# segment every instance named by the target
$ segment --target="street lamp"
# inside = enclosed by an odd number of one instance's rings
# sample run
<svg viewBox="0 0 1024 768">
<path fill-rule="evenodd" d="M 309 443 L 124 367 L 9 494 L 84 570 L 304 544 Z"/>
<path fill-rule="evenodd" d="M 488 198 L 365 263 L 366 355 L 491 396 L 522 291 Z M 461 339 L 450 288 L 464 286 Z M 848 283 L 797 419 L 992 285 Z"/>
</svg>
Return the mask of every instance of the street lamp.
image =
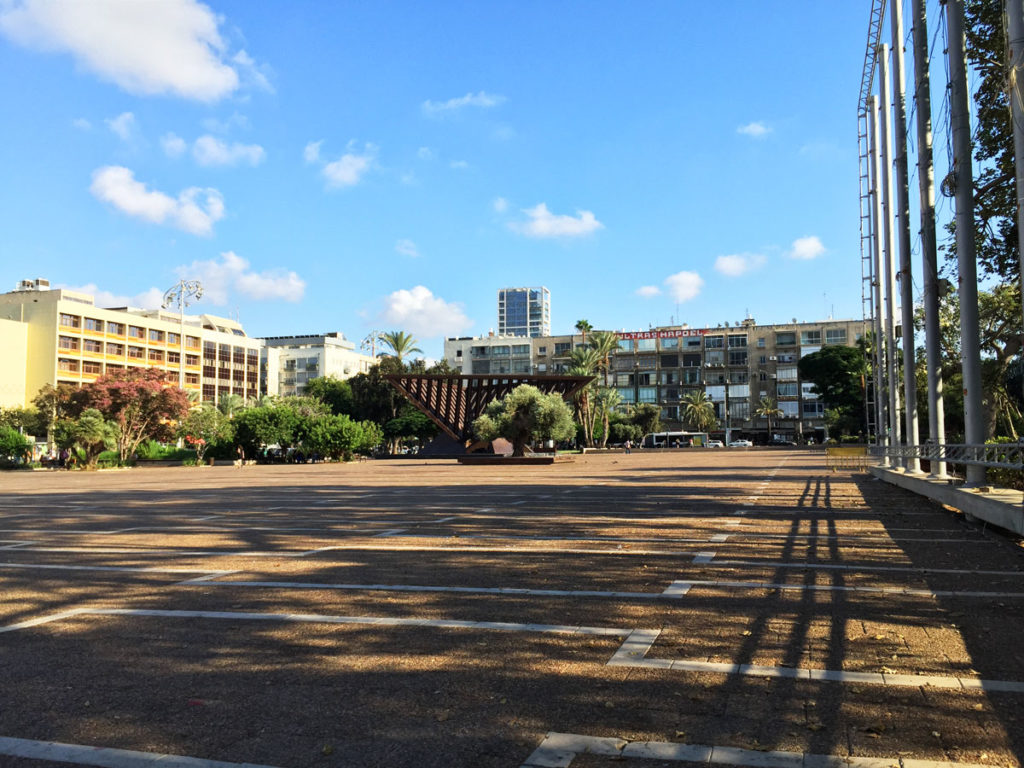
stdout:
<svg viewBox="0 0 1024 768">
<path fill-rule="evenodd" d="M 200 282 L 196 280 L 190 281 L 182 279 L 165 293 L 161 307 L 166 310 L 176 304 L 178 308 L 180 329 L 179 338 L 180 349 L 179 368 L 179 387 L 184 391 L 185 360 L 184 308 L 191 303 L 189 299 L 196 301 L 201 299 L 203 290 Z"/>
</svg>

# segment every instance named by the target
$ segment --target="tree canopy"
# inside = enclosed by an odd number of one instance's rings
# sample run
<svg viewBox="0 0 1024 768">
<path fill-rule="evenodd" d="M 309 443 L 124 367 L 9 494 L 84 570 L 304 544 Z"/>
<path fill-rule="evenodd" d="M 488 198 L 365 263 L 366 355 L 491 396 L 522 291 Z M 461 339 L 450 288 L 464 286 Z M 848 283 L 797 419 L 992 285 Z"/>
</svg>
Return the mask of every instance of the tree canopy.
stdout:
<svg viewBox="0 0 1024 768">
<path fill-rule="evenodd" d="M 571 439 L 575 432 L 571 411 L 561 396 L 556 393 L 544 395 L 535 387 L 523 384 L 517 387 L 505 397 L 495 400 L 486 407 L 483 414 L 473 422 L 473 430 L 481 440 L 493 440 L 500 437 L 508 440 L 513 444 L 513 456 L 523 456 L 529 442 L 552 440 L 558 441 Z"/>
</svg>

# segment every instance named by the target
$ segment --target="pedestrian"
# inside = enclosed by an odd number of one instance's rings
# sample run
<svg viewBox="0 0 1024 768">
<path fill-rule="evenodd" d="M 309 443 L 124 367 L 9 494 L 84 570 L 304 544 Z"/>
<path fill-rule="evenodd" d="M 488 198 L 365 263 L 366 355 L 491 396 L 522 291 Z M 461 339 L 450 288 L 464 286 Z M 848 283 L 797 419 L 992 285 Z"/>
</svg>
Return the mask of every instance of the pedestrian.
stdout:
<svg viewBox="0 0 1024 768">
<path fill-rule="evenodd" d="M 625 454 L 631 454 L 632 442 L 631 440 L 627 439 L 625 442 L 624 446 L 625 450 Z"/>
</svg>

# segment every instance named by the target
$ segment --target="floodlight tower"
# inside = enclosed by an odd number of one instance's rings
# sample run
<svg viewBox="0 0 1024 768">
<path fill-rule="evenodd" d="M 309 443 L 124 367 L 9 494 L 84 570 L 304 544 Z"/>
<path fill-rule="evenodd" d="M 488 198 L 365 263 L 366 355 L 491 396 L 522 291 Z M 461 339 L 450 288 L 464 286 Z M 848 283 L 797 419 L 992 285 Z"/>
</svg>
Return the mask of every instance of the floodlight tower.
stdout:
<svg viewBox="0 0 1024 768">
<path fill-rule="evenodd" d="M 179 315 L 180 332 L 179 337 L 180 350 L 179 367 L 179 387 L 184 391 L 185 359 L 184 308 L 194 301 L 201 299 L 203 292 L 201 283 L 197 280 L 187 280 L 183 279 L 165 292 L 161 307 L 165 310 L 177 304 Z"/>
</svg>

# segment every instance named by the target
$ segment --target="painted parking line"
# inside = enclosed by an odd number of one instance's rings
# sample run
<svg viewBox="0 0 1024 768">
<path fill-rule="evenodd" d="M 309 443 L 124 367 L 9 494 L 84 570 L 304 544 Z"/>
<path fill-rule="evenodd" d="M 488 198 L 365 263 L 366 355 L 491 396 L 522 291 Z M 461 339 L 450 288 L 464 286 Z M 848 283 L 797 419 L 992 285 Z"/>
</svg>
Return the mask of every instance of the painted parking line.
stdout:
<svg viewBox="0 0 1024 768">
<path fill-rule="evenodd" d="M 578 754 L 589 754 L 626 759 L 648 759 L 675 762 L 737 766 L 748 768 L 878 768 L 885 766 L 895 768 L 992 768 L 977 764 L 913 759 L 899 755 L 891 757 L 865 757 L 778 751 L 747 750 L 742 748 L 668 742 L 631 742 L 615 737 L 599 737 L 576 734 L 549 732 L 534 752 L 522 763 L 521 768 L 567 768 Z"/>
<path fill-rule="evenodd" d="M 793 568 L 807 570 L 836 570 L 858 572 L 889 572 L 931 574 L 982 575 L 1013 576 L 1024 577 L 1024 570 L 1014 571 L 970 569 L 926 568 L 906 566 L 883 566 L 867 564 L 837 564 L 831 563 L 740 560 L 718 559 L 703 562 L 708 565 L 726 567 L 744 566 L 769 569 L 774 568 Z"/>
<path fill-rule="evenodd" d="M 222 761 L 157 753 L 152 753 L 119 749 L 5 737 L 0 737 L 0 755 L 105 768 L 151 768 L 155 766 L 162 768 L 273 768 L 272 766 Z"/>
<path fill-rule="evenodd" d="M 951 590 L 937 590 L 891 587 L 848 586 L 836 585 L 797 584 L 745 581 L 709 580 L 679 580 L 673 584 L 688 589 L 700 586 L 733 589 L 746 589 L 796 591 L 849 592 L 872 593 L 932 598 L 949 597 L 972 599 L 1024 599 L 1024 592 L 967 591 Z"/>
<path fill-rule="evenodd" d="M 230 570 L 218 570 L 150 567 L 112 566 L 96 566 L 61 564 L 38 564 L 5 562 L 0 564 L 0 569 L 59 570 L 109 572 L 144 573 L 186 575 L 184 574 L 203 574 L 212 578 L 216 578 L 238 572 Z"/>
</svg>

